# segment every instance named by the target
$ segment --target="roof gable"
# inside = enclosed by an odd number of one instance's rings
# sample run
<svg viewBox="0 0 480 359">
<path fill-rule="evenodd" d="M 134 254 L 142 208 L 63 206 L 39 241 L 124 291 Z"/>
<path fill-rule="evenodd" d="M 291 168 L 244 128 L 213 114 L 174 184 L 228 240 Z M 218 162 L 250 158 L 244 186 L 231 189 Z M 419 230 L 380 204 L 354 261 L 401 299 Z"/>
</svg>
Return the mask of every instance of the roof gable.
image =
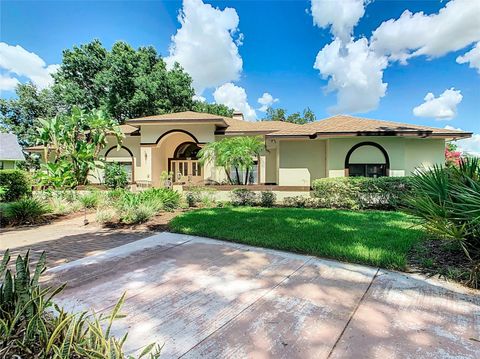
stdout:
<svg viewBox="0 0 480 359">
<path fill-rule="evenodd" d="M 25 160 L 25 158 L 21 148 L 18 142 L 16 135 L 8 133 L 0 133 L 0 160 L 8 160 L 21 161 Z"/>
</svg>

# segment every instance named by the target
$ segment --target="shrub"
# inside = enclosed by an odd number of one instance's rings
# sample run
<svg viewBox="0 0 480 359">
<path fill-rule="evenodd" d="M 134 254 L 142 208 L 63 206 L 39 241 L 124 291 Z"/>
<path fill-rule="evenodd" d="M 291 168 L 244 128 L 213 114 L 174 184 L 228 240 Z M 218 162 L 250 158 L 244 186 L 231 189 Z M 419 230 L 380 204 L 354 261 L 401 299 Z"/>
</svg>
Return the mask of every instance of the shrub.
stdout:
<svg viewBox="0 0 480 359">
<path fill-rule="evenodd" d="M 97 208 L 100 202 L 101 196 L 100 192 L 98 191 L 91 191 L 79 197 L 79 200 L 83 207 L 88 209 Z"/>
<path fill-rule="evenodd" d="M 145 202 L 147 203 L 140 203 L 138 206 L 125 208 L 124 211 L 119 214 L 120 221 L 126 224 L 136 224 L 143 223 L 147 221 L 153 217 L 158 211 L 157 207 L 154 203 L 150 202 L 151 203 Z"/>
<path fill-rule="evenodd" d="M 411 177 L 383 177 L 377 178 L 355 177 L 345 177 L 343 178 L 326 178 L 315 180 L 313 184 L 314 195 L 317 199 L 317 206 L 325 208 L 367 209 L 399 209 L 411 190 Z"/>
<path fill-rule="evenodd" d="M 158 202 L 159 207 L 158 210 L 162 210 L 170 211 L 178 207 L 180 202 L 181 197 L 179 193 L 171 189 L 167 188 L 151 188 L 139 193 L 142 202 Z"/>
<path fill-rule="evenodd" d="M 260 205 L 263 207 L 273 207 L 275 204 L 276 200 L 276 196 L 274 192 L 270 191 L 262 191 L 260 195 Z"/>
<path fill-rule="evenodd" d="M 422 220 L 423 225 L 429 232 L 438 237 L 459 243 L 469 261 L 472 262 L 471 276 L 467 284 L 474 287 L 480 287 L 480 162 L 480 158 L 467 158 L 461 160 L 458 167 L 453 166 L 447 168 L 440 166 L 427 170 L 420 171 L 412 179 L 413 190 L 407 200 L 409 212 Z"/>
<path fill-rule="evenodd" d="M 232 205 L 237 206 L 252 206 L 255 204 L 256 200 L 256 196 L 254 192 L 245 188 L 237 188 L 232 191 L 231 195 L 231 199 Z"/>
<path fill-rule="evenodd" d="M 128 175 L 126 170 L 122 164 L 113 162 L 110 162 L 105 165 L 105 169 L 104 180 L 106 186 L 113 189 L 120 188 L 125 188 L 128 184 Z"/>
<path fill-rule="evenodd" d="M 120 316 L 120 311 L 125 299 L 125 293 L 119 300 L 109 315 L 84 312 L 80 313 L 68 313 L 54 303 L 53 299 L 66 285 L 56 288 L 40 287 L 39 283 L 41 274 L 46 270 L 45 264 L 46 260 L 45 252 L 42 253 L 31 275 L 29 253 L 24 257 L 18 256 L 15 262 L 15 271 L 7 270 L 10 260 L 10 255 L 7 249 L 0 264 L 0 330 L 0 347 L 6 356 L 28 358 L 33 357 L 41 359 L 54 358 L 126 358 L 123 348 L 124 340 L 110 335 L 113 321 Z M 149 355 L 150 359 L 159 357 L 160 351 L 160 346 L 152 344 L 145 348 L 142 354 Z"/>
<path fill-rule="evenodd" d="M 7 202 L 12 202 L 17 200 L 23 197 L 31 195 L 31 182 L 30 177 L 28 173 L 24 171 L 13 169 L 15 170 L 0 170 L 0 186 L 4 188 L 3 200 Z"/>
<path fill-rule="evenodd" d="M 289 207 L 302 208 L 308 207 L 309 199 L 303 196 L 296 196 L 292 197 L 288 197 L 284 198 L 283 203 L 285 207 Z"/>
<path fill-rule="evenodd" d="M 5 217 L 7 222 L 15 224 L 36 223 L 40 218 L 40 217 L 47 213 L 48 211 L 47 207 L 40 201 L 36 199 L 32 198 L 23 198 L 18 201 L 10 203 L 6 206 L 5 213 Z"/>
<path fill-rule="evenodd" d="M 194 207 L 199 200 L 200 200 L 198 194 L 199 193 L 190 192 L 190 191 L 185 194 L 185 199 L 188 205 L 188 207 Z"/>
<path fill-rule="evenodd" d="M 116 213 L 114 209 L 112 208 L 102 208 L 97 210 L 96 215 L 96 221 L 100 223 L 105 223 L 112 222 L 114 221 L 116 217 Z"/>
</svg>

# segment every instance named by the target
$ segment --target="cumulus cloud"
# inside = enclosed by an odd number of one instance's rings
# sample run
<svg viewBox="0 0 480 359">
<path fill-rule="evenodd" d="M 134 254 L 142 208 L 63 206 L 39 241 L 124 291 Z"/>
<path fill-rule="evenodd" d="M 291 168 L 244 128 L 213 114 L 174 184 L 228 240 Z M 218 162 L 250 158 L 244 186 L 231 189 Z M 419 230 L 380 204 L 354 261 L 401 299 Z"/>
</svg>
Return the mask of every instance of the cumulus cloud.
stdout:
<svg viewBox="0 0 480 359">
<path fill-rule="evenodd" d="M 414 13 L 407 10 L 396 20 L 392 19 L 384 22 L 373 32 L 371 40 L 372 49 L 382 54 L 388 55 L 391 60 L 398 60 L 404 63 L 410 58 L 415 56 L 424 55 L 431 57 L 437 57 L 442 56 L 450 52 L 459 50 L 475 42 L 480 41 L 480 28 L 479 24 L 480 12 L 480 0 L 451 0 L 436 14 L 427 15 L 422 12 Z"/>
<path fill-rule="evenodd" d="M 439 120 L 449 120 L 455 117 L 457 113 L 457 105 L 461 102 L 463 97 L 460 90 L 456 90 L 452 88 L 446 90 L 440 95 L 437 97 L 431 92 L 426 95 L 422 104 L 413 109 L 413 114 L 418 117 L 430 117 Z"/>
<path fill-rule="evenodd" d="M 5 74 L 0 74 L 0 91 L 13 91 L 20 82 L 19 80 L 13 77 L 9 76 Z"/>
<path fill-rule="evenodd" d="M 250 120 L 256 120 L 256 114 L 255 110 L 249 105 L 246 92 L 244 88 L 237 86 L 232 83 L 225 83 L 214 91 L 213 95 L 216 103 L 222 104 L 234 109 L 243 113 L 245 119 Z"/>
<path fill-rule="evenodd" d="M 458 140 L 456 143 L 457 144 L 460 151 L 464 153 L 480 157 L 480 134 L 473 134 L 471 138 Z M 452 126 L 446 124 L 445 129 L 464 131 L 460 128 L 456 128 Z"/>
<path fill-rule="evenodd" d="M 476 42 L 478 43 L 469 51 L 462 56 L 457 57 L 456 62 L 460 64 L 469 63 L 469 67 L 472 68 L 476 68 L 478 73 L 480 74 L 480 42 Z"/>
<path fill-rule="evenodd" d="M 243 40 L 243 36 L 238 33 L 239 18 L 235 9 L 231 8 L 220 9 L 204 3 L 200 0 L 184 0 L 182 9 L 178 17 L 181 27 L 173 37 L 169 51 L 170 55 L 166 59 L 167 65 L 172 66 L 174 62 L 178 62 L 192 77 L 196 94 L 201 95 L 206 88 L 216 87 L 226 82 L 238 80 L 242 71 L 243 63 L 238 50 Z"/>
<path fill-rule="evenodd" d="M 51 74 L 55 72 L 58 69 L 59 65 L 47 65 L 44 60 L 34 53 L 28 51 L 19 45 L 13 46 L 4 42 L 0 42 L 0 68 L 5 72 L 1 75 L 0 84 L 2 90 L 12 90 L 20 81 L 15 77 L 25 77 L 41 89 L 49 86 L 53 81 Z"/>
<path fill-rule="evenodd" d="M 364 7 L 368 0 L 311 0 L 311 12 L 314 24 L 315 25 L 321 28 L 326 28 L 331 25 L 331 31 L 334 36 L 345 42 L 349 41 L 354 27 L 358 22 L 360 18 L 364 15 L 365 10 Z"/>
<path fill-rule="evenodd" d="M 379 56 L 369 48 L 368 39 L 362 38 L 358 40 L 350 42 L 344 46 L 340 39 L 336 39 L 331 43 L 325 46 L 317 55 L 314 67 L 319 70 L 323 78 L 328 79 L 327 92 L 337 91 L 337 105 L 329 109 L 330 113 L 351 112 L 367 112 L 377 107 L 381 97 L 385 96 L 387 84 L 383 82 L 383 70 L 387 67 L 388 63 L 386 56 Z"/>
<path fill-rule="evenodd" d="M 261 106 L 259 109 L 259 111 L 264 112 L 266 112 L 268 108 L 272 106 L 275 103 L 279 101 L 279 99 L 278 98 L 274 98 L 270 93 L 266 92 L 257 100 Z"/>
</svg>

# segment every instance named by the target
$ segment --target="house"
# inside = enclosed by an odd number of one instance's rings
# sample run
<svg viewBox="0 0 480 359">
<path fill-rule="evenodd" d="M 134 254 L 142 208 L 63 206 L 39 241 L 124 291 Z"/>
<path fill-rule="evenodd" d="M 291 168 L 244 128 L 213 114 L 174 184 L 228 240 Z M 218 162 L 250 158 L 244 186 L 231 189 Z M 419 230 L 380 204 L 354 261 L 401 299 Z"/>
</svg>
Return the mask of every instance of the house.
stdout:
<svg viewBox="0 0 480 359">
<path fill-rule="evenodd" d="M 0 169 L 14 169 L 19 161 L 20 162 L 25 161 L 25 157 L 19 144 L 16 135 L 9 133 L 0 133 Z"/>
<path fill-rule="evenodd" d="M 173 172 L 175 183 L 220 184 L 226 181 L 224 170 L 217 168 L 211 163 L 200 165 L 197 156 L 198 151 L 207 143 L 231 136 L 262 136 L 267 148 L 259 157 L 251 178 L 251 183 L 293 188 L 310 188 L 313 180 L 326 177 L 361 176 L 377 177 L 382 176 L 410 176 L 416 169 L 444 163 L 445 141 L 471 137 L 471 133 L 342 115 L 335 116 L 308 124 L 300 125 L 276 121 L 245 122 L 241 113 L 235 113 L 231 118 L 206 113 L 182 112 L 145 117 L 128 120 L 122 127 L 125 138 L 119 150 L 113 140 L 100 154 L 105 160 L 123 163 L 130 174 L 131 181 L 144 186 L 162 186 L 162 173 Z"/>
</svg>

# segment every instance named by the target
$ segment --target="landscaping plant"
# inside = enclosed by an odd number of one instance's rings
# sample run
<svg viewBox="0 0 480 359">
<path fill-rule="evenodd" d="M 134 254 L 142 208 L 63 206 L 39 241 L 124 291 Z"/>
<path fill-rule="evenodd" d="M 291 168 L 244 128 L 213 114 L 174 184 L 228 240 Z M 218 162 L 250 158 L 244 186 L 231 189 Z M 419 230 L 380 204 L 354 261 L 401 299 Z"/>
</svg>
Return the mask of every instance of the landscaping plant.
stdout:
<svg viewBox="0 0 480 359">
<path fill-rule="evenodd" d="M 474 287 L 478 288 L 480 284 L 480 158 L 462 158 L 457 166 L 451 166 L 447 167 L 437 166 L 427 170 L 420 170 L 412 179 L 413 192 L 408 200 L 408 211 L 421 219 L 424 227 L 436 237 L 455 242 L 459 244 L 470 264 L 471 270 L 470 277 L 467 284 Z"/>
<path fill-rule="evenodd" d="M 276 196 L 274 192 L 270 191 L 262 191 L 260 195 L 260 206 L 263 207 L 272 207 L 275 205 L 276 201 Z"/>
<path fill-rule="evenodd" d="M 29 196 L 32 192 L 30 176 L 27 172 L 21 170 L 13 169 L 5 170 L 0 170 L 0 184 L 2 191 L 1 200 L 6 202 L 10 202 L 15 201 L 25 196 Z"/>
<path fill-rule="evenodd" d="M 107 135 L 114 136 L 119 146 L 123 135 L 117 122 L 100 110 L 87 112 L 77 107 L 73 107 L 70 114 L 66 115 L 61 114 L 49 119 L 39 119 L 39 125 L 37 129 L 39 136 L 39 143 L 45 147 L 44 158 L 53 159 L 43 166 L 39 174 L 40 183 L 45 186 L 52 186 L 56 188 L 73 187 L 86 184 L 89 173 L 99 167 L 98 158 L 99 152 L 107 145 Z"/>
<path fill-rule="evenodd" d="M 245 188 L 236 188 L 238 189 L 234 189 L 231 193 L 231 201 L 232 205 L 237 206 L 251 206 L 255 205 L 257 200 L 255 192 L 252 191 Z"/>
<path fill-rule="evenodd" d="M 54 297 L 63 290 L 65 284 L 57 288 L 41 287 L 39 283 L 40 277 L 45 270 L 46 254 L 42 253 L 31 275 L 30 269 L 29 252 L 23 257 L 19 255 L 15 262 L 15 271 L 9 270 L 10 255 L 7 249 L 0 264 L 0 357 L 4 358 L 75 359 L 80 358 L 97 359 L 101 358 L 109 359 L 126 358 L 123 348 L 127 335 L 119 339 L 111 335 L 112 324 L 115 319 L 121 317 L 120 310 L 125 298 L 125 293 L 120 299 L 109 315 L 84 312 L 78 313 L 68 313 L 53 302 Z M 153 343 L 146 347 L 139 357 L 159 358 L 161 347 Z"/>
<path fill-rule="evenodd" d="M 124 188 L 128 185 L 128 177 L 127 172 L 125 168 L 122 164 L 114 162 L 110 162 L 105 164 L 104 181 L 106 186 L 111 189 Z"/>
<path fill-rule="evenodd" d="M 8 203 L 5 207 L 3 215 L 7 223 L 14 224 L 32 224 L 38 222 L 42 216 L 48 212 L 48 207 L 43 204 L 40 200 L 33 198 L 23 198 L 15 202 Z"/>
<path fill-rule="evenodd" d="M 208 162 L 213 161 L 217 167 L 222 167 L 230 184 L 248 184 L 250 180 L 250 173 L 259 155 L 264 149 L 265 145 L 261 137 L 243 136 L 245 137 L 237 137 L 225 138 L 220 141 L 211 142 L 204 146 L 198 153 L 202 165 Z M 234 176 L 233 179 L 229 171 L 234 170 Z M 240 175 L 241 171 L 245 173 L 245 177 Z"/>
</svg>

